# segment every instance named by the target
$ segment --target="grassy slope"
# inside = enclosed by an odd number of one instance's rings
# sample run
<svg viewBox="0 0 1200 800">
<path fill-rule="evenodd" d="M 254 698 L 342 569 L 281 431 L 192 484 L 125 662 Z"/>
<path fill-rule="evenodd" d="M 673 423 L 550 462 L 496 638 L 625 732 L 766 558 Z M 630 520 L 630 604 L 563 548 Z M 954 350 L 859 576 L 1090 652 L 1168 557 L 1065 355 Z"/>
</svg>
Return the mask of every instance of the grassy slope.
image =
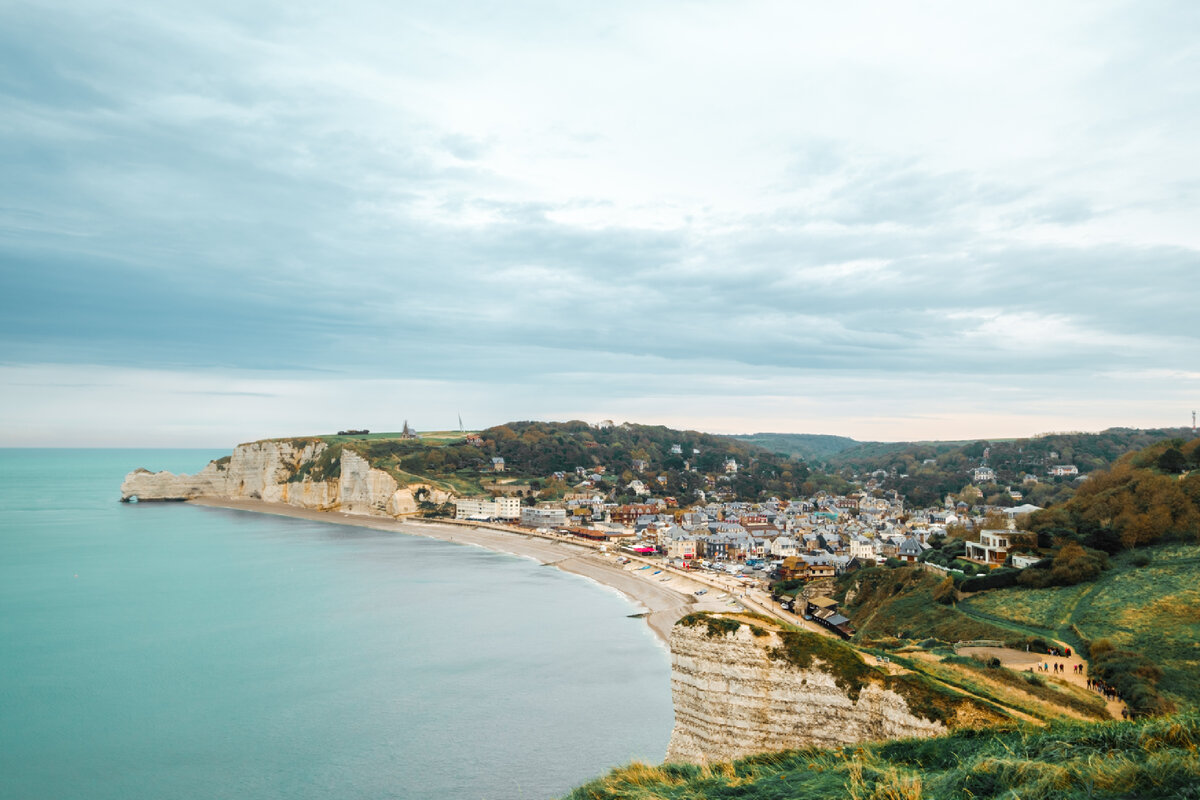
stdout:
<svg viewBox="0 0 1200 800">
<path fill-rule="evenodd" d="M 1200 798 L 1200 759 L 1196 758 L 1200 735 L 1200 717 L 1186 715 L 1137 723 L 1061 724 L 1048 729 L 966 730 L 935 739 L 893 741 L 837 750 L 805 750 L 755 756 L 736 762 L 705 767 L 677 764 L 652 767 L 634 763 L 572 791 L 568 800 L 697 800 L 701 798 L 743 798 L 747 800 L 842 800 L 846 798 L 892 798 L 896 800 L 948 800 L 952 798 L 1018 798 L 1025 800 L 1092 798 Z"/>
<path fill-rule="evenodd" d="M 856 641 L 866 641 L 893 638 L 917 641 L 932 638 L 951 643 L 961 640 L 987 639 L 1014 640 L 1026 638 L 1022 632 L 985 620 L 975 619 L 952 608 L 933 602 L 933 589 L 944 579 L 914 566 L 895 569 L 874 568 L 850 574 L 840 581 L 839 591 L 852 598 L 842 608 L 857 630 Z"/>
<path fill-rule="evenodd" d="M 1131 562 L 1135 554 L 1125 553 L 1113 558 L 1113 568 L 1093 583 L 1069 587 L 1031 590 L 1016 588 L 983 593 L 960 604 L 962 610 L 1004 621 L 1033 633 L 1049 634 L 1069 642 L 1106 638 L 1118 646 L 1148 655 L 1164 672 L 1159 688 L 1185 707 L 1200 708 L 1200 547 L 1185 545 L 1168 545 L 1139 550 L 1153 558 L 1149 566 L 1137 567 Z"/>
</svg>

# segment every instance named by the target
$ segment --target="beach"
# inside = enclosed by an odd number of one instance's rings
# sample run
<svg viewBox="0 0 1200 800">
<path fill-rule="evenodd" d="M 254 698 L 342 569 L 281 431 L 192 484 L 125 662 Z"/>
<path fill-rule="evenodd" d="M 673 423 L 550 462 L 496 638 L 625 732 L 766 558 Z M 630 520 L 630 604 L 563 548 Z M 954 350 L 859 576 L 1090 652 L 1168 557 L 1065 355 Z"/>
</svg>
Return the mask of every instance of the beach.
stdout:
<svg viewBox="0 0 1200 800">
<path fill-rule="evenodd" d="M 456 524 L 404 520 L 301 508 L 287 504 L 245 499 L 201 498 L 188 501 L 191 505 L 284 516 L 322 522 L 391 531 L 480 547 L 531 559 L 592 580 L 618 591 L 642 607 L 651 628 L 664 643 L 668 643 L 671 629 L 676 621 L 685 614 L 700 610 L 727 610 L 728 597 L 712 590 L 699 600 L 693 592 L 710 587 L 677 574 L 665 581 L 652 570 L 640 570 L 637 562 L 625 565 L 618 563 L 616 554 L 600 552 L 593 547 L 542 537 L 516 530 L 510 531 Z"/>
</svg>

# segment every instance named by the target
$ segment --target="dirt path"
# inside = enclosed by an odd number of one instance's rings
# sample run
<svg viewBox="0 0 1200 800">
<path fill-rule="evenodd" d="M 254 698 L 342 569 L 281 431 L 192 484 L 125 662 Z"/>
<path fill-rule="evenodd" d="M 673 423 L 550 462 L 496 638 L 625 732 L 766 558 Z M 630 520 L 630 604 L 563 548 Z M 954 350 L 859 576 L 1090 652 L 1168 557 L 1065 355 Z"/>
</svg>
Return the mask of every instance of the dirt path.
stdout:
<svg viewBox="0 0 1200 800">
<path fill-rule="evenodd" d="M 1044 655 L 1000 647 L 965 647 L 957 649 L 959 654 L 987 659 L 998 658 L 1003 666 L 1019 671 L 1027 671 L 1031 670 L 1049 680 L 1072 684 L 1087 690 L 1088 671 L 1089 667 L 1088 662 L 1073 649 L 1071 657 Z M 1122 700 L 1109 700 L 1105 702 L 1109 715 L 1115 719 L 1122 719 L 1122 712 L 1127 708 Z M 1057 673 L 1051 671 L 1043 672 L 1038 669 L 1038 665 L 1052 665 L 1061 664 L 1064 671 Z M 1064 653 L 1067 646 L 1061 642 L 1055 642 Z M 1082 665 L 1082 672 L 1073 672 L 1074 667 Z"/>
</svg>

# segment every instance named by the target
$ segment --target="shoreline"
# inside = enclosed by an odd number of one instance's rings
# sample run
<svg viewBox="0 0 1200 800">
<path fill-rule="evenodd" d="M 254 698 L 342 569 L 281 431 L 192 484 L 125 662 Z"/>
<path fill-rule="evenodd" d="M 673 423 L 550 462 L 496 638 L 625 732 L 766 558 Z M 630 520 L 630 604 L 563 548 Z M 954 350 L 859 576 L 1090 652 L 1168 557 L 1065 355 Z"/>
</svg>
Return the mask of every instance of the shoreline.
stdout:
<svg viewBox="0 0 1200 800">
<path fill-rule="evenodd" d="M 519 532 L 426 521 L 395 520 L 390 518 L 301 508 L 287 504 L 245 499 L 197 498 L 186 501 L 188 505 L 254 513 L 262 513 L 333 524 L 375 529 L 482 547 L 492 551 L 527 558 L 591 580 L 617 591 L 641 608 L 652 631 L 668 649 L 671 629 L 679 618 L 695 610 L 711 610 L 715 600 L 699 603 L 693 592 L 705 585 L 673 577 L 674 586 L 669 587 L 616 563 L 614 554 L 601 553 L 587 546 L 547 539 Z"/>
</svg>

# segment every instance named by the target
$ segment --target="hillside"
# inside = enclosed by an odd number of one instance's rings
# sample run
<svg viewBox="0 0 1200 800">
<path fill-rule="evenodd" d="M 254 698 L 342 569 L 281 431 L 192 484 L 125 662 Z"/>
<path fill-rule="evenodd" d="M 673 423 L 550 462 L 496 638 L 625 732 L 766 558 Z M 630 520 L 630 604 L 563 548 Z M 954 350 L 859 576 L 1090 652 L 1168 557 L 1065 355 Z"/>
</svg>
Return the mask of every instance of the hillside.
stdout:
<svg viewBox="0 0 1200 800">
<path fill-rule="evenodd" d="M 611 495 L 616 500 L 631 501 L 639 497 L 629 485 L 636 478 L 654 495 L 679 497 L 681 501 L 694 501 L 699 491 L 729 499 L 760 500 L 772 496 L 783 498 L 810 495 L 821 489 L 849 490 L 847 482 L 811 471 L 802 460 L 773 453 L 751 443 L 720 435 L 633 424 L 596 426 L 581 421 L 559 422 L 517 421 L 471 433 L 439 432 L 406 437 L 398 433 L 323 435 L 272 440 L 300 449 L 320 442 L 325 445 L 318 460 L 298 465 L 289 481 L 337 479 L 341 453 L 347 449 L 363 457 L 372 468 L 388 473 L 400 487 L 422 484 L 463 495 L 482 494 L 498 481 L 525 483 L 542 498 L 556 498 L 583 481 L 591 481 L 589 489 Z"/>
<path fill-rule="evenodd" d="M 1074 465 L 1082 475 L 1108 467 L 1125 454 L 1174 438 L 1191 438 L 1190 429 L 1146 429 L 1114 428 L 1096 433 L 1061 433 L 1014 440 L 982 440 L 971 442 L 863 443 L 833 455 L 825 463 L 825 467 L 845 475 L 866 475 L 882 470 L 880 481 L 885 488 L 894 489 L 905 495 L 912 506 L 928 506 L 939 502 L 948 494 L 957 494 L 967 485 L 975 482 L 973 472 L 976 467 L 987 466 L 995 472 L 995 478 L 978 483 L 987 503 L 993 505 L 1015 505 L 1030 503 L 1044 507 L 1067 499 L 1073 494 L 1076 483 L 1075 476 L 1051 477 L 1047 471 L 1054 465 Z M 1012 487 L 1024 495 L 1019 500 L 1008 495 L 1005 487 Z M 1026 474 L 1037 478 L 1036 483 L 1024 483 Z"/>
<path fill-rule="evenodd" d="M 816 434 L 770 433 L 756 433 L 735 435 L 730 437 L 756 445 L 771 452 L 799 458 L 809 462 L 823 461 L 832 456 L 862 444 L 852 438 L 840 436 Z"/>
<path fill-rule="evenodd" d="M 461 479 L 479 478 L 489 469 L 493 458 L 503 458 L 505 474 L 543 483 L 544 489 L 557 480 L 560 489 L 593 474 L 600 474 L 599 487 L 627 500 L 635 497 L 627 484 L 634 479 L 642 480 L 655 494 L 694 499 L 696 491 L 724 491 L 739 499 L 756 500 L 770 496 L 791 497 L 813 492 L 822 485 L 802 460 L 778 456 L 755 445 L 724 436 L 652 426 L 629 424 L 600 427 L 577 421 L 561 423 L 525 421 L 514 422 L 480 431 L 480 446 L 444 445 L 447 458 L 439 464 L 435 449 L 405 460 L 401 466 L 411 471 L 443 475 L 452 468 Z M 727 464 L 736 463 L 736 472 Z"/>
<path fill-rule="evenodd" d="M 1164 719 L 1096 724 L 1066 723 L 1047 729 L 963 730 L 941 738 L 904 740 L 831 750 L 813 749 L 758 755 L 734 762 L 711 765 L 667 764 L 657 767 L 633 763 L 572 791 L 567 800 L 695 800 L 699 798 L 741 798 L 745 800 L 830 800 L 881 798 L 896 800 L 1004 799 L 1039 800 L 1072 800 L 1079 798 L 1195 798 L 1200 781 L 1200 762 L 1194 757 L 1200 742 L 1200 718 L 1189 714 Z"/>
<path fill-rule="evenodd" d="M 1170 439 L 1123 456 L 1110 468 L 1096 471 L 1066 503 L 1033 514 L 1029 526 L 1043 538 L 1074 539 L 1084 545 L 1112 553 L 1121 549 L 1168 541 L 1200 542 L 1200 438 L 1189 441 Z"/>
<path fill-rule="evenodd" d="M 1002 625 L 1013 633 L 1056 638 L 1079 647 L 1105 639 L 1116 648 L 1145 656 L 1153 668 L 1162 671 L 1156 689 L 1182 708 L 1200 708 L 1200 598 L 1200 546 L 1179 544 L 1148 547 L 1112 557 L 1112 567 L 1095 581 L 1074 586 L 1031 589 L 1017 587 L 980 593 L 959 603 L 957 611 L 983 623 Z"/>
</svg>

